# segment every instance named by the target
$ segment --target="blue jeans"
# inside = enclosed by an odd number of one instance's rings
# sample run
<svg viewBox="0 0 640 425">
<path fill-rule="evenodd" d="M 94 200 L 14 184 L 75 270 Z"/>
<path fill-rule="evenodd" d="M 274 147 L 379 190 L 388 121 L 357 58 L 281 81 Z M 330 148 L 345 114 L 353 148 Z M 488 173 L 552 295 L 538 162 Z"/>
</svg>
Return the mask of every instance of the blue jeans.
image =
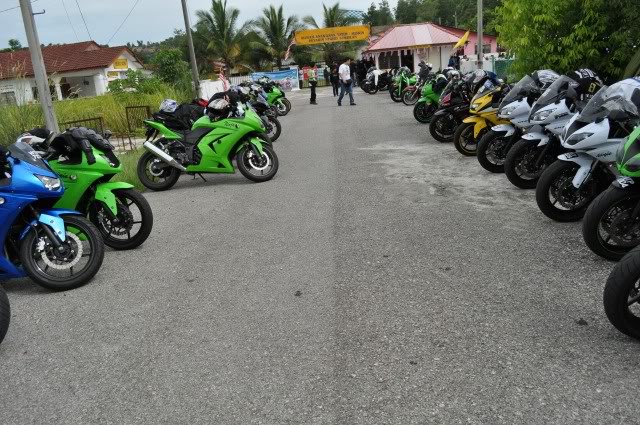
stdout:
<svg viewBox="0 0 640 425">
<path fill-rule="evenodd" d="M 353 104 L 355 103 L 354 100 L 352 92 L 353 82 L 347 86 L 341 79 L 340 84 L 340 93 L 338 101 L 339 106 L 340 105 L 345 94 L 345 92 L 349 94 L 350 99 L 350 103 Z"/>
</svg>

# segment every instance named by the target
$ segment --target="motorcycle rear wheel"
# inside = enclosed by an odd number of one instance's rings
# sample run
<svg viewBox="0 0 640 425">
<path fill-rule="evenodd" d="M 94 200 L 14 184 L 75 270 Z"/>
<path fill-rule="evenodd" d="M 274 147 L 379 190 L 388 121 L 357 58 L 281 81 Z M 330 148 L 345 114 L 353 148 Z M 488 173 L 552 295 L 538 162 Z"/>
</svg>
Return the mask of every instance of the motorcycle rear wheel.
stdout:
<svg viewBox="0 0 640 425">
<path fill-rule="evenodd" d="M 640 199 L 640 191 L 631 189 L 622 189 L 614 186 L 610 186 L 594 200 L 586 211 L 582 225 L 582 232 L 585 243 L 595 254 L 612 261 L 618 261 L 628 252 L 640 243 L 640 223 L 638 219 L 633 220 L 631 216 Z"/>
<path fill-rule="evenodd" d="M 10 305 L 9 300 L 6 293 L 4 289 L 0 285 L 0 344 L 3 341 L 7 333 L 10 323 L 11 314 L 10 309 Z"/>
<path fill-rule="evenodd" d="M 621 332 L 636 339 L 640 339 L 640 305 L 637 303 L 640 298 L 640 247 L 636 247 L 622 258 L 622 259 L 613 269 L 607 280 L 603 293 L 603 303 L 605 312 L 611 324 Z"/>
<path fill-rule="evenodd" d="M 137 170 L 138 177 L 142 184 L 149 189 L 156 191 L 162 191 L 167 190 L 174 186 L 179 179 L 181 174 L 180 170 L 168 165 L 161 169 L 155 169 L 162 161 L 150 152 L 145 152 L 138 161 Z"/>
</svg>

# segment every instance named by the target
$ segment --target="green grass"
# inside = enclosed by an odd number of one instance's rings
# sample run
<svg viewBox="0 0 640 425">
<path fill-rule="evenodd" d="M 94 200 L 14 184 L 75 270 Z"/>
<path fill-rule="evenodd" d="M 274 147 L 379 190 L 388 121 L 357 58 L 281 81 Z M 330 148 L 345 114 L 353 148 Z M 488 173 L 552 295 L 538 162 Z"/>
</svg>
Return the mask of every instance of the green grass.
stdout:
<svg viewBox="0 0 640 425">
<path fill-rule="evenodd" d="M 120 181 L 127 182 L 135 186 L 137 190 L 142 191 L 146 189 L 141 183 L 137 175 L 136 169 L 138 160 L 144 152 L 144 148 L 140 147 L 135 151 L 130 151 L 119 153 L 118 156 L 122 164 L 123 168 L 122 172 L 113 177 L 111 181 Z"/>
</svg>

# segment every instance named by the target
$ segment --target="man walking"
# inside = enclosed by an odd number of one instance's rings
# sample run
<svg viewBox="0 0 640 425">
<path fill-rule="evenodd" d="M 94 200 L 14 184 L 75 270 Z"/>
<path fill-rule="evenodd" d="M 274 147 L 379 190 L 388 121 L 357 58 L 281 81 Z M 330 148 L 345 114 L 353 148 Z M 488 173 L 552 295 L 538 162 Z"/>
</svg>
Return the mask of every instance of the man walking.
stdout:
<svg viewBox="0 0 640 425">
<path fill-rule="evenodd" d="M 340 89 L 340 95 L 338 99 L 338 106 L 342 106 L 341 103 L 346 91 L 349 95 L 350 99 L 350 105 L 355 106 L 352 90 L 353 82 L 351 78 L 351 74 L 350 65 L 351 61 L 348 57 L 339 68 Z"/>
<path fill-rule="evenodd" d="M 308 82 L 309 80 L 309 85 L 311 93 L 310 102 L 311 105 L 317 105 L 316 99 L 316 95 L 317 77 L 315 69 L 315 63 L 312 63 L 310 67 L 307 72 Z"/>
</svg>

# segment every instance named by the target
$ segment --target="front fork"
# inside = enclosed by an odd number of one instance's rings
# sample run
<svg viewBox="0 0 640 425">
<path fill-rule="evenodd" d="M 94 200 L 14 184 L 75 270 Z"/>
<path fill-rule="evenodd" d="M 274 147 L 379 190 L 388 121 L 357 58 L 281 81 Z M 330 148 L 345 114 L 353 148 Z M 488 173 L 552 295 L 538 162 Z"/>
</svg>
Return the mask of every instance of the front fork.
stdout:
<svg viewBox="0 0 640 425">
<path fill-rule="evenodd" d="M 50 216 L 45 214 L 38 214 L 38 213 L 33 206 L 29 206 L 31 212 L 35 220 L 30 227 L 37 232 L 38 223 L 41 223 L 40 227 L 51 242 L 52 245 L 60 252 L 64 252 L 64 248 L 63 243 L 66 237 L 64 226 L 64 221 L 59 217 Z"/>
</svg>

